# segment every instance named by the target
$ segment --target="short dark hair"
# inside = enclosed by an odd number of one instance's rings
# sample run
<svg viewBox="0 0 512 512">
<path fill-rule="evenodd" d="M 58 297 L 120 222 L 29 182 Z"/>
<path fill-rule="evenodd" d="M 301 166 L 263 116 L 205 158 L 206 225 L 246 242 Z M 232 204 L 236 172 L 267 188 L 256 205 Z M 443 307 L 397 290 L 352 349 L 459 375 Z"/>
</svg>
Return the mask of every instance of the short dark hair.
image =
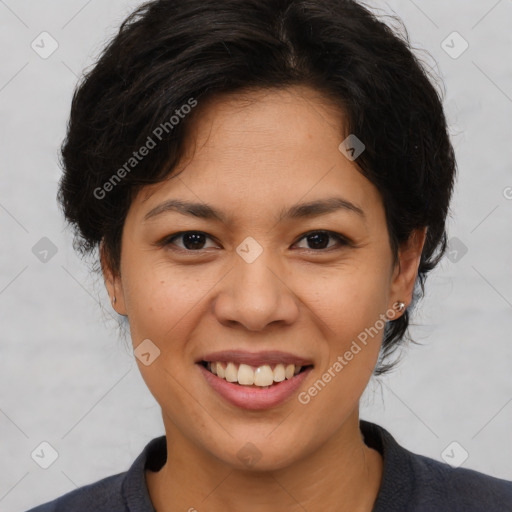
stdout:
<svg viewBox="0 0 512 512">
<path fill-rule="evenodd" d="M 198 104 L 221 94 L 239 93 L 248 89 L 280 89 L 299 84 L 311 87 L 342 108 L 345 114 L 346 134 L 355 134 L 367 147 L 356 162 L 362 172 L 376 187 L 382 195 L 392 251 L 396 262 L 400 243 L 407 241 L 415 228 L 428 227 L 411 306 L 423 295 L 426 276 L 441 260 L 447 245 L 445 226 L 456 173 L 456 164 L 439 93 L 413 52 L 405 28 L 399 34 L 354 0 L 156 0 L 143 4 L 122 23 L 117 35 L 107 45 L 96 64 L 84 75 L 74 94 L 66 139 L 62 146 L 63 175 L 58 197 L 68 222 L 75 227 L 74 247 L 83 254 L 92 253 L 102 242 L 112 270 L 119 271 L 122 228 L 132 200 L 141 187 L 168 179 L 183 155 L 187 132 L 196 112 L 181 116 Z M 379 363 L 374 372 L 377 376 L 391 369 L 395 363 L 383 363 L 408 335 L 409 311 L 386 324 Z M 134 160 L 133 152 L 150 144 L 148 136 L 155 145 L 144 158 Z"/>
</svg>

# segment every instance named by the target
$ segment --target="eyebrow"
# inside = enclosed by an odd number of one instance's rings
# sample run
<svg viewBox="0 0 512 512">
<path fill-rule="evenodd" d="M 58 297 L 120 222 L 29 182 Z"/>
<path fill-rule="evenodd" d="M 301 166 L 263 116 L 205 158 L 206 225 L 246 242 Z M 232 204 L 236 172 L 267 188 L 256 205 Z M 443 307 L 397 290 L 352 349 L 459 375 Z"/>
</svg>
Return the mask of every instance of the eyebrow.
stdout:
<svg viewBox="0 0 512 512">
<path fill-rule="evenodd" d="M 307 218 L 311 218 L 339 211 L 350 212 L 356 214 L 362 218 L 367 219 L 362 208 L 347 200 L 339 197 L 330 198 L 297 204 L 290 207 L 282 209 L 277 220 L 281 221 L 289 219 Z M 164 213 L 173 211 L 185 215 L 205 219 L 216 220 L 227 224 L 229 222 L 226 214 L 205 203 L 196 203 L 175 199 L 171 199 L 162 203 L 151 210 L 144 216 L 144 222 Z"/>
</svg>

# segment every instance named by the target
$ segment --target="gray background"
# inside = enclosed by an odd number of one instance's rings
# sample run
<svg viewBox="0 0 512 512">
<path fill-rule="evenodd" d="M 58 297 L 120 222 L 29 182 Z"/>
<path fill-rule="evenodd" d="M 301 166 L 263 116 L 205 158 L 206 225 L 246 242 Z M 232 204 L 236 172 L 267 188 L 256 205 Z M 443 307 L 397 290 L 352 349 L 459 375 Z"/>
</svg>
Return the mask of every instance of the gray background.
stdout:
<svg viewBox="0 0 512 512">
<path fill-rule="evenodd" d="M 100 0 L 0 0 L 0 142 L 1 146 L 0 229 L 2 244 L 0 254 L 0 511 L 21 511 L 103 477 L 126 470 L 148 441 L 164 432 L 159 407 L 146 389 L 131 354 L 121 338 L 101 280 L 75 255 L 55 198 L 60 172 L 56 153 L 64 134 L 73 88 L 82 70 L 93 63 L 104 43 L 138 1 Z M 511 152 L 512 84 L 512 4 L 511 0 L 450 1 L 397 0 L 377 3 L 384 13 L 396 12 L 405 22 L 414 46 L 428 51 L 434 59 L 421 50 L 417 54 L 445 80 L 446 89 L 445 105 L 458 158 L 459 174 L 449 225 L 451 254 L 427 280 L 427 296 L 420 306 L 412 333 L 423 346 L 411 346 L 397 372 L 370 383 L 362 401 L 362 417 L 385 426 L 406 448 L 442 461 L 443 452 L 458 461 L 466 449 L 469 456 L 462 466 L 512 480 L 512 342 L 512 156 Z M 58 453 L 58 459 L 45 471 L 30 456 L 43 440 L 51 444 Z M 33 40 L 42 47 L 40 34 L 46 30 L 58 43 L 58 49 L 45 60 L 30 47 Z M 51 240 L 58 252 L 42 263 L 32 250 L 44 236 Z M 441 44 L 454 55 L 463 49 L 463 41 L 449 35 L 456 30 L 470 45 L 459 58 L 451 58 Z M 45 50 L 51 48 L 49 39 L 45 39 Z M 455 440 L 458 444 L 445 450 Z"/>
</svg>

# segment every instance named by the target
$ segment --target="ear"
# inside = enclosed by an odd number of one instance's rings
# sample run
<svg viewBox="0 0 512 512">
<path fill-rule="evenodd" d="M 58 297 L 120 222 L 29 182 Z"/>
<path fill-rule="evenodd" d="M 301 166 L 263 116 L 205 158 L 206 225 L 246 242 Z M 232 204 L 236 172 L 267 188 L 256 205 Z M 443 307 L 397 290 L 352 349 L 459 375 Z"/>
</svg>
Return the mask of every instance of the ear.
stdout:
<svg viewBox="0 0 512 512">
<path fill-rule="evenodd" d="M 110 258 L 109 258 L 103 241 L 102 241 L 99 248 L 100 256 L 100 262 L 106 288 L 113 308 L 118 314 L 126 316 L 126 310 L 121 276 L 119 272 L 115 272 L 111 264 Z"/>
<path fill-rule="evenodd" d="M 387 307 L 391 307 L 397 301 L 401 301 L 405 303 L 406 307 L 411 303 L 414 289 L 414 284 L 416 280 L 422 252 L 426 237 L 427 227 L 415 229 L 408 240 L 399 247 L 399 260 L 396 264 L 392 279 L 390 293 L 390 298 L 393 302 Z"/>
</svg>

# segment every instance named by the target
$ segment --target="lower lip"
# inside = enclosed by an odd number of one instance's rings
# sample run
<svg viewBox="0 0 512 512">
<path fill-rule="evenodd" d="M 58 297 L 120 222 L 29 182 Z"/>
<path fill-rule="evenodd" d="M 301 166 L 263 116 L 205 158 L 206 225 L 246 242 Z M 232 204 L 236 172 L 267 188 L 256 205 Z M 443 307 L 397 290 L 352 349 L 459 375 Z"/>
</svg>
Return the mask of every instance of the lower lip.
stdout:
<svg viewBox="0 0 512 512">
<path fill-rule="evenodd" d="M 296 392 L 308 375 L 312 368 L 310 367 L 291 378 L 275 384 L 268 388 L 250 387 L 228 382 L 224 379 L 218 377 L 205 368 L 202 364 L 198 363 L 197 365 L 208 383 L 212 388 L 232 404 L 240 408 L 250 410 L 262 410 L 278 406 Z"/>
</svg>

